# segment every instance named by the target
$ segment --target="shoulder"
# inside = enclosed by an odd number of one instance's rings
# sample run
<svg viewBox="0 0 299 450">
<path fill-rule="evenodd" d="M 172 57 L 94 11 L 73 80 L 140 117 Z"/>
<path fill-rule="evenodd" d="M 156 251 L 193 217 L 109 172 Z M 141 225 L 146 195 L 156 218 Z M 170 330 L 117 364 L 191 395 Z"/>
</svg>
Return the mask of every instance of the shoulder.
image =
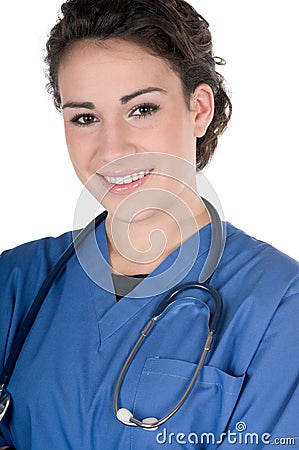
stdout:
<svg viewBox="0 0 299 450">
<path fill-rule="evenodd" d="M 219 266 L 218 275 L 219 288 L 223 287 L 229 297 L 235 297 L 236 304 L 240 305 L 243 301 L 252 308 L 254 304 L 259 306 L 257 309 L 266 308 L 274 312 L 278 306 L 282 302 L 289 296 L 293 297 L 293 303 L 299 310 L 299 263 L 295 260 L 269 244 L 249 235 L 227 222 L 227 235 L 225 249 Z"/>
<path fill-rule="evenodd" d="M 56 263 L 72 241 L 73 233 L 69 231 L 57 237 L 47 237 L 22 244 L 14 248 L 4 251 L 0 256 L 0 297 L 2 308 L 6 304 L 7 310 L 12 309 L 15 311 L 17 304 L 21 309 L 24 314 L 47 275 Z"/>
<path fill-rule="evenodd" d="M 26 243 L 12 249 L 4 251 L 0 256 L 0 301 L 1 305 L 0 324 L 0 366 L 4 351 L 3 347 L 7 344 L 9 337 L 13 336 L 30 307 L 32 302 L 47 274 L 68 246 L 72 240 L 72 232 L 69 232 L 55 238 L 49 237 Z"/>
<path fill-rule="evenodd" d="M 279 278 L 288 278 L 297 277 L 299 274 L 299 262 L 279 250 L 271 245 L 248 234 L 229 223 L 227 223 L 227 233 L 225 254 L 225 258 L 233 264 L 234 260 L 237 264 L 243 264 L 248 270 L 260 271 L 260 274 L 265 274 L 267 273 L 272 276 L 276 273 Z"/>
<path fill-rule="evenodd" d="M 67 232 L 57 237 L 48 237 L 22 244 L 12 249 L 6 250 L 0 255 L 0 278 L 3 282 L 3 278 L 14 278 L 27 275 L 31 272 L 35 272 L 37 275 L 45 272 L 48 268 L 52 266 L 71 242 L 72 240 L 72 232 Z"/>
<path fill-rule="evenodd" d="M 214 286 L 219 290 L 223 300 L 223 312 L 221 334 L 224 338 L 223 343 L 231 342 L 232 353 L 225 370 L 240 374 L 245 372 L 259 349 L 259 355 L 264 355 L 267 350 L 273 359 L 273 354 L 280 355 L 284 344 L 291 340 L 294 346 L 298 339 L 299 289 L 299 263 L 269 244 L 247 234 L 228 223 L 226 245 L 223 255 L 212 281 Z M 264 363 L 259 361 L 256 366 L 264 367 Z M 286 336 L 288 330 L 292 330 L 290 336 Z M 269 361 L 268 366 L 273 367 Z"/>
</svg>

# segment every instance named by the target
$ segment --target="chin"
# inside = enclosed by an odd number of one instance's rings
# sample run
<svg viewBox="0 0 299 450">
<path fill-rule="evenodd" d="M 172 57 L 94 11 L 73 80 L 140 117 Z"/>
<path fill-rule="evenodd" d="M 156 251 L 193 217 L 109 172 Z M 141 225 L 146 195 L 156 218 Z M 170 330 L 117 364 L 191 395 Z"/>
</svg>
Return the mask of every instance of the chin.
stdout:
<svg viewBox="0 0 299 450">
<path fill-rule="evenodd" d="M 152 209 L 147 209 L 139 212 L 135 212 L 130 214 L 130 211 L 124 212 L 123 210 L 121 213 L 117 211 L 108 211 L 109 214 L 112 220 L 115 220 L 129 224 L 139 223 L 150 220 L 155 217 L 156 213 L 158 212 Z"/>
</svg>

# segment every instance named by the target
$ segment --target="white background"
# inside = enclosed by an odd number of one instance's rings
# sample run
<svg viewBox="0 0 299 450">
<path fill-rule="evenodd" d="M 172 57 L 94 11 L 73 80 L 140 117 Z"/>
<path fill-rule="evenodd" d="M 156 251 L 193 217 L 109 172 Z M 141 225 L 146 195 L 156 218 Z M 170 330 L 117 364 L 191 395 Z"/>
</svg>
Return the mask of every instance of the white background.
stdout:
<svg viewBox="0 0 299 450">
<path fill-rule="evenodd" d="M 192 4 L 209 21 L 214 39 L 215 54 L 224 57 L 228 63 L 225 68 L 219 68 L 229 83 L 234 108 L 233 119 L 227 131 L 220 141 L 217 153 L 205 174 L 215 188 L 222 203 L 226 219 L 253 236 L 266 241 L 299 260 L 298 223 L 298 104 L 298 43 L 297 2 L 293 0 L 280 1 L 266 0 L 239 1 L 235 0 L 193 0 Z M 57 0 L 17 0 L 13 3 L 3 2 L 1 9 L 2 24 L 0 28 L 1 56 L 1 101 L 0 116 L 1 129 L 0 170 L 1 193 L 0 204 L 1 218 L 0 251 L 40 237 L 58 235 L 72 228 L 74 210 L 81 186 L 74 173 L 65 147 L 62 120 L 45 91 L 43 52 L 48 32 L 54 23 L 61 2 Z"/>
</svg>

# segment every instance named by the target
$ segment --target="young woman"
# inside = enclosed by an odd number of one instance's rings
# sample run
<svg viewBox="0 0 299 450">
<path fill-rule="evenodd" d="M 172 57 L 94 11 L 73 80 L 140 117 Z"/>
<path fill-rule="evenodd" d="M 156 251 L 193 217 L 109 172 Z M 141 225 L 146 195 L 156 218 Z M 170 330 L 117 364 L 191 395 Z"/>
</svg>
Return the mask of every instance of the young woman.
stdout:
<svg viewBox="0 0 299 450">
<path fill-rule="evenodd" d="M 69 154 L 76 173 L 82 182 L 107 210 L 49 285 L 44 302 L 28 335 L 8 383 L 2 373 L 2 413 L 6 412 L 1 423 L 1 445 L 23 450 L 60 449 L 116 449 L 197 448 L 220 447 L 224 449 L 245 444 L 261 448 L 283 438 L 295 439 L 298 434 L 298 365 L 296 360 L 298 337 L 296 314 L 298 310 L 298 264 L 269 245 L 254 239 L 228 223 L 224 252 L 219 251 L 210 271 L 204 276 L 215 238 L 213 224 L 216 220 L 213 212 L 197 193 L 196 172 L 204 167 L 213 155 L 219 135 L 225 130 L 230 117 L 231 105 L 216 65 L 208 23 L 184 0 L 70 0 L 62 5 L 62 15 L 52 30 L 47 45 L 49 88 L 57 108 L 62 111 Z M 0 332 L 0 370 L 4 368 L 24 320 L 43 281 L 72 240 L 72 232 L 59 237 L 39 240 L 2 253 L 0 261 L 1 302 Z M 178 410 L 157 429 L 146 429 L 168 414 L 187 390 L 206 342 L 208 320 L 221 314 L 217 294 L 188 285 L 161 314 L 119 381 L 119 376 L 133 347 L 163 298 L 179 285 L 206 281 L 222 295 L 223 309 L 211 349 L 189 395 Z M 9 391 L 12 400 L 9 406 L 5 402 Z M 146 418 L 142 426 L 133 426 Z"/>
</svg>

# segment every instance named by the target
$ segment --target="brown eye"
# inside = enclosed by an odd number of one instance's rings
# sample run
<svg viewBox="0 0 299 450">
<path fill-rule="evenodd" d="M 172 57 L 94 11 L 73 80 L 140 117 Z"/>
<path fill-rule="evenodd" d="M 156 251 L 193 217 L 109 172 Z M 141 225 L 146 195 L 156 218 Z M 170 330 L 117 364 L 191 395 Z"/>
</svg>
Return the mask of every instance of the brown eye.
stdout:
<svg viewBox="0 0 299 450">
<path fill-rule="evenodd" d="M 136 107 L 132 110 L 131 116 L 140 118 L 144 118 L 153 115 L 157 110 L 158 112 L 159 107 L 158 105 L 152 104 L 148 103 L 150 104 L 143 104 Z"/>
<path fill-rule="evenodd" d="M 87 126 L 92 124 L 98 121 L 98 119 L 92 114 L 86 113 L 88 114 L 79 114 L 75 116 L 70 121 L 76 125 L 83 126 Z"/>
</svg>

